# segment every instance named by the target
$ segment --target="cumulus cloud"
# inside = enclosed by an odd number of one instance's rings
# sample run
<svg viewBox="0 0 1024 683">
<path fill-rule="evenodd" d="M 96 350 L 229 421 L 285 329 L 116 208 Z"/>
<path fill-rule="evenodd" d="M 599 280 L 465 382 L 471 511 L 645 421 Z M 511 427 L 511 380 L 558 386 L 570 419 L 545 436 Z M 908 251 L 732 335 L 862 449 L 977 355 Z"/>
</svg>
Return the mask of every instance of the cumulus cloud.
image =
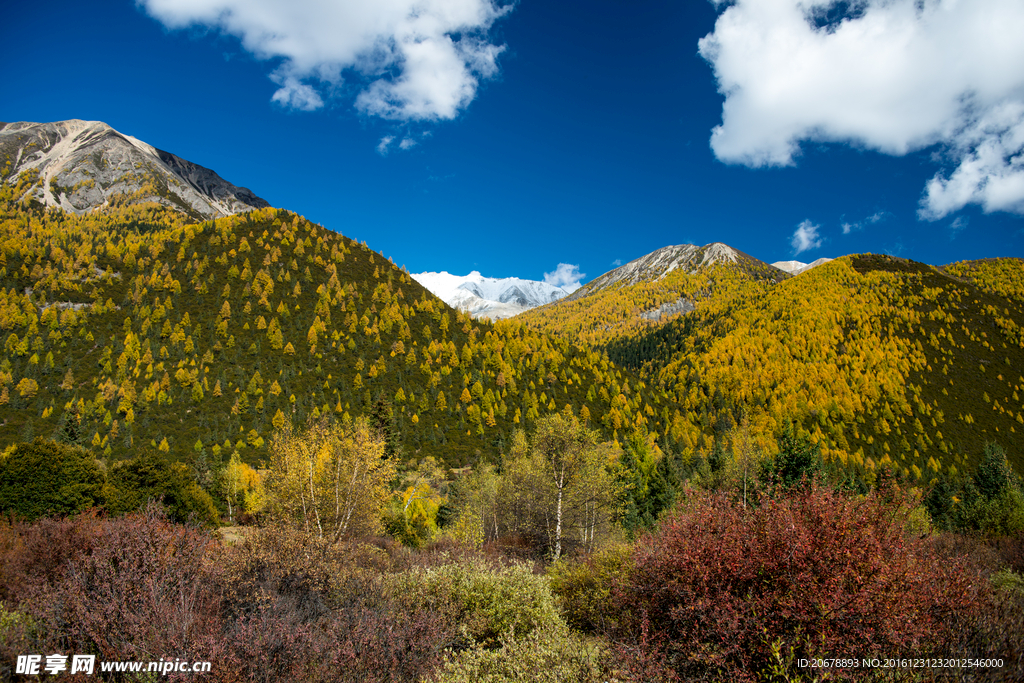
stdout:
<svg viewBox="0 0 1024 683">
<path fill-rule="evenodd" d="M 711 146 L 719 160 L 756 167 L 792 165 L 803 141 L 845 142 L 899 156 L 940 142 L 947 166 L 928 182 L 921 201 L 919 217 L 934 221 L 973 202 L 987 211 L 1024 212 L 1024 39 L 1024 3 L 1015 0 L 736 0 L 724 5 L 713 32 L 699 41 L 699 52 L 712 66 L 724 99 L 721 124 L 712 131 Z"/>
<path fill-rule="evenodd" d="M 885 220 L 892 216 L 891 212 L 883 211 L 879 211 L 874 214 L 860 221 L 852 223 L 844 222 L 841 224 L 842 234 L 846 235 L 861 230 L 868 226 L 876 224 Z"/>
<path fill-rule="evenodd" d="M 570 293 L 580 288 L 581 284 L 580 280 L 587 275 L 579 271 L 579 266 L 565 263 L 559 263 L 556 269 L 552 272 L 544 274 L 544 282 L 551 285 L 559 287 Z"/>
<path fill-rule="evenodd" d="M 1024 97 L 1021 102 L 1005 103 L 987 112 L 958 135 L 951 154 L 960 162 L 948 177 L 940 172 L 927 183 L 925 195 L 922 199 L 919 214 L 924 219 L 938 220 L 969 203 L 979 204 L 985 212 L 1002 211 L 1024 214 Z"/>
<path fill-rule="evenodd" d="M 280 0 L 136 0 L 153 17 L 172 30 L 200 25 L 239 38 L 244 48 L 259 59 L 282 62 L 270 77 L 279 87 L 271 99 L 280 105 L 306 111 L 324 107 L 324 95 L 337 91 L 343 81 L 342 72 L 351 72 L 360 87 L 355 106 L 365 113 L 397 121 L 454 119 L 475 97 L 481 79 L 495 75 L 498 57 L 505 48 L 490 42 L 487 35 L 494 22 L 512 10 L 512 5 L 499 6 L 495 0 Z"/>
<path fill-rule="evenodd" d="M 820 247 L 823 241 L 818 232 L 820 226 L 814 224 L 809 220 L 805 220 L 798 225 L 791 238 L 791 245 L 794 251 L 794 255 L 813 249 Z"/>
<path fill-rule="evenodd" d="M 622 265 L 622 260 L 620 259 L 615 259 L 611 264 L 612 266 L 617 267 Z"/>
</svg>

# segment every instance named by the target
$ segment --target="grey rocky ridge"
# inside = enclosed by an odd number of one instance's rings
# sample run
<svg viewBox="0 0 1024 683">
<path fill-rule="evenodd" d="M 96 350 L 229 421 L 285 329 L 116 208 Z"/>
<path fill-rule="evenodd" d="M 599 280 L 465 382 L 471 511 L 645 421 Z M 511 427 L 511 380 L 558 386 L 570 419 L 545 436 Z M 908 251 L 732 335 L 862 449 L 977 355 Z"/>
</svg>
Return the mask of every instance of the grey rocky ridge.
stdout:
<svg viewBox="0 0 1024 683">
<path fill-rule="evenodd" d="M 780 277 L 785 277 L 783 273 L 763 262 L 723 243 L 716 242 L 702 246 L 688 244 L 667 246 L 645 255 L 604 274 L 581 287 L 565 298 L 565 302 L 580 299 L 617 284 L 630 285 L 660 279 L 677 269 L 682 269 L 691 274 L 717 263 L 735 264 L 741 267 L 767 269 L 776 273 Z"/>
<path fill-rule="evenodd" d="M 209 219 L 269 206 L 267 202 L 245 188 L 236 186 L 222 178 L 215 172 L 115 130 L 104 122 L 75 120 L 47 123 L 16 122 L 0 124 L 0 176 L 7 182 L 16 182 L 20 174 L 27 171 L 38 171 L 38 183 L 29 190 L 30 197 L 44 206 L 56 206 L 75 213 L 83 213 L 105 205 L 115 196 L 129 196 L 134 201 L 153 201 L 181 210 L 197 219 Z"/>
</svg>

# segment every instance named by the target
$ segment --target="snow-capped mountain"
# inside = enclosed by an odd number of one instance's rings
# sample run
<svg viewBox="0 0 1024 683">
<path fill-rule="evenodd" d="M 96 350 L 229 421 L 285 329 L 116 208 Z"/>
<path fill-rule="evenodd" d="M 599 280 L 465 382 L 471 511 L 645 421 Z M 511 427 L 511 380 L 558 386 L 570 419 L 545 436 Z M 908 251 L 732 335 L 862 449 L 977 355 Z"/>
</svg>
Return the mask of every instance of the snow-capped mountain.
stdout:
<svg viewBox="0 0 1024 683">
<path fill-rule="evenodd" d="M 822 257 L 808 264 L 794 260 L 788 261 L 781 261 L 770 264 L 794 276 L 830 261 L 834 259 Z"/>
<path fill-rule="evenodd" d="M 196 218 L 214 218 L 268 206 L 268 202 L 254 195 L 250 190 L 231 184 L 213 171 L 156 148 L 140 140 L 120 133 L 104 123 L 95 121 L 70 120 L 51 123 L 0 123 L 0 168 L 6 181 L 13 183 L 23 171 L 38 170 L 40 182 L 29 191 L 32 197 L 46 206 L 59 206 L 68 211 L 80 213 L 105 205 L 112 195 L 134 195 L 132 201 L 154 201 L 182 210 Z"/>
<path fill-rule="evenodd" d="M 465 276 L 457 276 L 443 271 L 411 274 L 412 278 L 452 307 L 467 311 L 474 317 L 496 319 L 511 317 L 531 308 L 557 300 L 569 294 L 566 290 L 543 282 L 516 278 L 488 278 L 475 271 Z"/>
</svg>

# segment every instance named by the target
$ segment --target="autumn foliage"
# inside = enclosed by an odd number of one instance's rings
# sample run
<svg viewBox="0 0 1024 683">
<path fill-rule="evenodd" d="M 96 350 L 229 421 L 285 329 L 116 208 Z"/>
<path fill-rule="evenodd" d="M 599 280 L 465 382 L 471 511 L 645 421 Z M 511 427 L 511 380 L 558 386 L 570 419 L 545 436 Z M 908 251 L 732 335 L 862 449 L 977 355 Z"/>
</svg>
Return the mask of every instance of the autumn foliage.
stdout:
<svg viewBox="0 0 1024 683">
<path fill-rule="evenodd" d="M 919 537 L 908 538 L 905 523 L 911 507 L 903 496 L 874 493 L 864 498 L 846 497 L 822 486 L 813 488 L 749 509 L 723 495 L 694 493 L 663 522 L 658 532 L 640 540 L 636 547 L 634 572 L 616 591 L 621 618 L 617 633 L 622 652 L 634 669 L 669 679 L 757 680 L 791 666 L 796 658 L 914 656 L 937 651 L 949 636 L 949 625 L 970 616 L 982 597 L 980 577 L 959 561 L 940 560 Z"/>
<path fill-rule="evenodd" d="M 577 643 L 558 613 L 544 576 L 534 575 L 529 566 L 427 551 L 416 555 L 389 539 L 366 538 L 338 543 L 289 525 L 253 529 L 239 545 L 224 545 L 216 534 L 170 521 L 156 506 L 143 512 L 107 519 L 90 514 L 64 519 L 0 525 L 0 680 L 10 680 L 17 655 L 40 652 L 94 654 L 99 661 L 149 661 L 168 656 L 213 663 L 203 680 L 231 683 L 237 681 L 418 681 L 445 670 L 444 681 L 468 681 L 463 672 L 498 666 L 510 651 L 517 652 L 516 669 L 534 681 L 537 666 L 569 666 Z"/>
</svg>

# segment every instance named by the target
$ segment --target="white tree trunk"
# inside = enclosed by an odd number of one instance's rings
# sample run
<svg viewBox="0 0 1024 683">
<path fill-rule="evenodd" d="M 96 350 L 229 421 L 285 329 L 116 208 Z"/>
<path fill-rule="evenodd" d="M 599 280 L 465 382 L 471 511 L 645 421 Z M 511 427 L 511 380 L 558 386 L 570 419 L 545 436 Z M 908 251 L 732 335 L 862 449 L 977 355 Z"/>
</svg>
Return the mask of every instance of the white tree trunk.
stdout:
<svg viewBox="0 0 1024 683">
<path fill-rule="evenodd" d="M 562 528 L 562 508 L 563 486 L 564 476 L 559 481 L 557 497 L 556 519 L 555 544 L 554 560 L 556 561 L 560 558 L 561 550 Z"/>
</svg>

